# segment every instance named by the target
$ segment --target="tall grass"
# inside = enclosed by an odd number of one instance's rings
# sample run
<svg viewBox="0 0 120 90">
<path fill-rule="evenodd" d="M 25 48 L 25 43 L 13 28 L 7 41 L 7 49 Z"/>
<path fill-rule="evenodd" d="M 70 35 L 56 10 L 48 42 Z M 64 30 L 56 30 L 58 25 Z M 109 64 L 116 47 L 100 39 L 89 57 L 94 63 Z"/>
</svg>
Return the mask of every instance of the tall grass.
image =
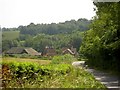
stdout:
<svg viewBox="0 0 120 90">
<path fill-rule="evenodd" d="M 92 75 L 81 68 L 77 69 L 78 68 L 74 68 L 69 64 L 54 64 L 44 65 L 40 65 L 36 63 L 26 62 L 17 62 L 13 61 L 15 62 L 2 62 L 1 65 L 2 63 L 3 75 L 3 79 L 2 84 L 3 82 L 3 87 L 10 88 L 106 88 L 100 82 L 96 81 L 94 77 Z"/>
</svg>

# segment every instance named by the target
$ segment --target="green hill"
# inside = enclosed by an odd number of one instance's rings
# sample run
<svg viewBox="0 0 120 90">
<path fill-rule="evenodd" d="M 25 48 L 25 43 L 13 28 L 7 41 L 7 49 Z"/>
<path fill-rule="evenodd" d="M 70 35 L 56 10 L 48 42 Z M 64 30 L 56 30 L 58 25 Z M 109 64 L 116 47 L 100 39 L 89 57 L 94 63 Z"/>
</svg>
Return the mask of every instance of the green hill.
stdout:
<svg viewBox="0 0 120 90">
<path fill-rule="evenodd" d="M 6 31 L 2 32 L 2 39 L 5 40 L 13 40 L 17 38 L 19 38 L 19 31 Z"/>
</svg>

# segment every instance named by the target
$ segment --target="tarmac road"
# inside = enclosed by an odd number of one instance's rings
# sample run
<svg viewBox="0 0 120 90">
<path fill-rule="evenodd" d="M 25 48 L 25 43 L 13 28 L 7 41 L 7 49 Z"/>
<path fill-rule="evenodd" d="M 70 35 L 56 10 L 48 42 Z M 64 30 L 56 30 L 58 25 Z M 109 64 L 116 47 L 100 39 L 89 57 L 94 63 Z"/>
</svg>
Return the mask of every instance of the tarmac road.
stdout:
<svg viewBox="0 0 120 90">
<path fill-rule="evenodd" d="M 95 79 L 98 80 L 103 84 L 109 89 L 112 90 L 110 89 L 115 90 L 113 89 L 117 90 L 120 90 L 120 77 L 111 75 L 111 74 L 104 72 L 89 68 L 88 66 L 86 69 L 85 67 L 86 71 L 87 71 L 94 75 Z M 73 62 L 72 65 L 76 67 L 82 66 L 84 69 L 85 65 L 85 61 L 75 61 L 77 62 Z"/>
</svg>

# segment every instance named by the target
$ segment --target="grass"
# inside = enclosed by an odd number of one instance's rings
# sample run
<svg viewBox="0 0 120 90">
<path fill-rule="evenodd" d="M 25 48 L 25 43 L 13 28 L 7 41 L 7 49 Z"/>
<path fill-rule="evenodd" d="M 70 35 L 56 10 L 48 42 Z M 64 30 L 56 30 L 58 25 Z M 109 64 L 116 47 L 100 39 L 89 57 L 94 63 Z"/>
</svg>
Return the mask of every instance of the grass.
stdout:
<svg viewBox="0 0 120 90">
<path fill-rule="evenodd" d="M 5 57 L 1 59 L 3 60 L 1 61 L 6 62 L 14 62 L 12 61 L 21 62 L 30 62 L 37 63 L 41 65 L 49 64 L 51 61 L 49 60 L 44 60 L 34 59 L 30 59 L 26 58 L 28 59 L 24 58 L 15 58 L 9 57 Z"/>
<path fill-rule="evenodd" d="M 60 64 L 52 64 L 50 60 L 46 60 L 30 59 L 13 58 L 7 57 L 8 58 L 3 58 L 3 62 L 1 63 L 3 66 L 3 77 L 4 83 L 3 81 L 3 86 L 7 88 L 87 88 L 88 90 L 91 88 L 97 88 L 95 89 L 103 88 L 107 88 L 99 82 L 100 81 L 95 80 L 95 78 L 89 73 L 82 68 L 81 67 L 77 68 L 74 68 L 72 65 L 64 63 Z"/>
<path fill-rule="evenodd" d="M 2 39 L 5 40 L 13 40 L 19 37 L 19 31 L 4 31 L 3 33 L 2 31 L 2 36 L 3 34 Z"/>
</svg>

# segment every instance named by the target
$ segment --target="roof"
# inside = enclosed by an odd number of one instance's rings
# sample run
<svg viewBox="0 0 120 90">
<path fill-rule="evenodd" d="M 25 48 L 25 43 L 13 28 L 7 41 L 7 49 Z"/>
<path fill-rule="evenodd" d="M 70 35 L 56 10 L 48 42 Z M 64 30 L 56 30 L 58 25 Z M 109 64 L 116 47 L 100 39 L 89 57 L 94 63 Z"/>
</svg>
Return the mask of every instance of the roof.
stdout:
<svg viewBox="0 0 120 90">
<path fill-rule="evenodd" d="M 52 56 L 56 54 L 56 52 L 54 48 L 52 47 L 45 47 L 44 52 L 43 50 L 43 55 Z"/>
<path fill-rule="evenodd" d="M 67 49 L 62 52 L 64 53 L 68 52 L 73 55 L 76 54 L 70 50 L 71 49 Z"/>
<path fill-rule="evenodd" d="M 25 50 L 28 54 L 33 55 L 41 55 L 41 54 L 37 52 L 37 51 L 32 48 L 26 48 Z"/>
<path fill-rule="evenodd" d="M 12 47 L 11 49 L 6 52 L 6 54 L 21 54 L 26 53 L 30 55 L 41 55 L 41 54 L 37 52 L 37 51 L 32 48 L 24 47 Z"/>
<path fill-rule="evenodd" d="M 63 47 L 62 50 L 63 51 L 70 48 L 64 47 Z"/>
<path fill-rule="evenodd" d="M 23 52 L 24 50 L 24 48 L 20 47 L 13 47 L 5 53 L 10 54 L 19 54 Z"/>
</svg>

